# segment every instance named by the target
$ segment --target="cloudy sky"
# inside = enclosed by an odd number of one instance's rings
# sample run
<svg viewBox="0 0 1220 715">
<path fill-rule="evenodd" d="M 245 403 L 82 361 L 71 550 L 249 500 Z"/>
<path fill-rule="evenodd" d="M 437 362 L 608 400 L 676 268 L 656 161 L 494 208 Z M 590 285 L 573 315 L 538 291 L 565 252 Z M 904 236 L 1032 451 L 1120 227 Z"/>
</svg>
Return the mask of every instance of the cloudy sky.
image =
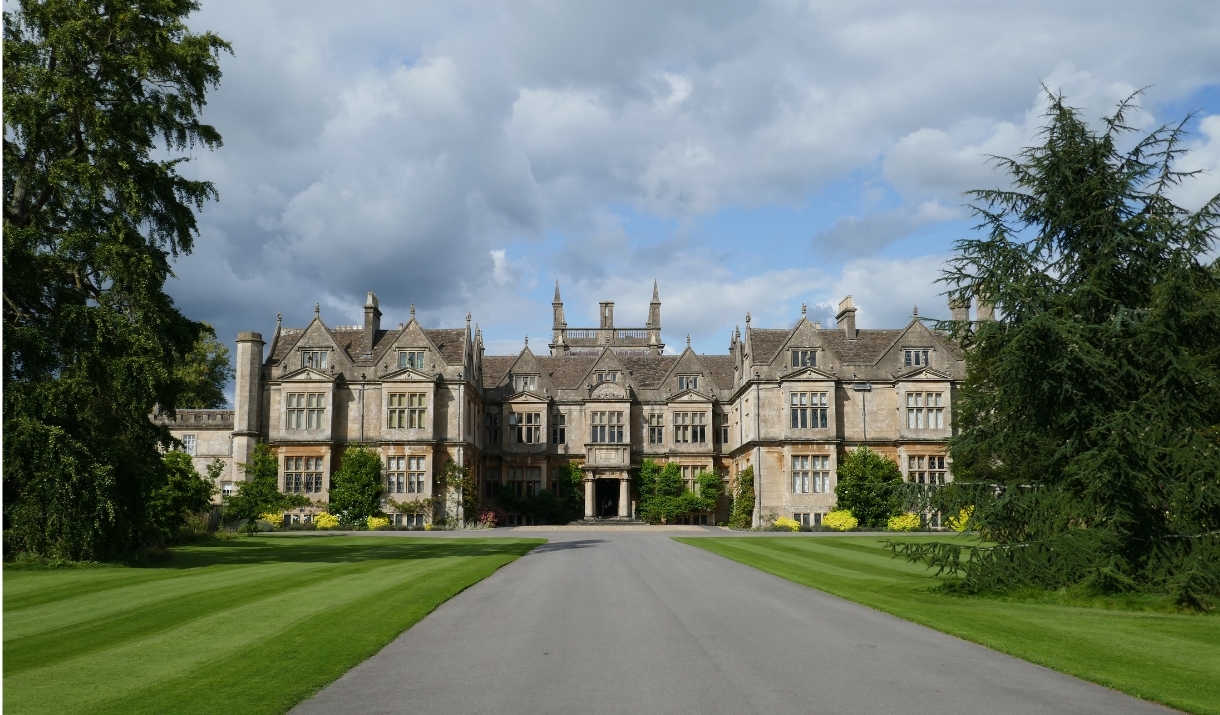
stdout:
<svg viewBox="0 0 1220 715">
<path fill-rule="evenodd" d="M 1181 191 L 1180 201 L 1196 206 L 1220 190 L 1220 2 L 841 3 L 641 2 L 306 3 L 205 0 L 191 27 L 215 31 L 234 46 L 203 116 L 224 135 L 224 148 L 194 156 L 188 172 L 215 182 L 221 198 L 202 211 L 197 249 L 179 262 L 169 289 L 189 316 L 212 322 L 227 341 L 240 330 L 272 331 L 277 311 L 289 326 L 306 324 L 317 301 L 329 325 L 360 323 L 365 292 L 377 292 L 388 324 L 404 322 L 413 303 L 424 326 L 458 326 L 470 310 L 495 355 L 519 351 L 526 333 L 547 342 L 554 280 L 561 282 L 569 326 L 596 324 L 597 300 L 615 300 L 619 326 L 643 325 L 654 278 L 660 282 L 666 340 L 679 347 L 688 333 L 696 350 L 721 353 L 748 310 L 757 326 L 790 326 L 806 302 L 811 316 L 830 326 L 838 299 L 853 293 L 863 328 L 905 325 L 915 304 L 923 315 L 946 315 L 936 278 L 954 240 L 972 230 L 961 192 L 1001 182 L 985 161 L 988 155 L 1009 155 L 1031 142 L 1041 121 L 1040 81 L 1095 118 L 1136 89 L 1147 86 L 1137 123 L 1148 128 L 1198 110 L 1185 166 L 1210 171 Z"/>
</svg>

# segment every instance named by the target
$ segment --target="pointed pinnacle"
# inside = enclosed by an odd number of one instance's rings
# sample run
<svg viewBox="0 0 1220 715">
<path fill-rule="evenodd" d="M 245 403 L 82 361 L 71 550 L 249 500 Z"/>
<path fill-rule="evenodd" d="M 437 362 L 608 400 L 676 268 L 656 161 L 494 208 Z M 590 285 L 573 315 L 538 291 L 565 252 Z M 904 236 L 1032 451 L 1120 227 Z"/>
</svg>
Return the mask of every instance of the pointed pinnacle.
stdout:
<svg viewBox="0 0 1220 715">
<path fill-rule="evenodd" d="M 655 302 L 660 302 L 658 290 L 658 284 L 656 279 L 654 279 L 654 287 L 652 299 L 652 302 L 657 303 Z"/>
<path fill-rule="evenodd" d="M 554 302 L 559 303 L 561 301 L 559 282 L 557 278 L 555 284 Z"/>
</svg>

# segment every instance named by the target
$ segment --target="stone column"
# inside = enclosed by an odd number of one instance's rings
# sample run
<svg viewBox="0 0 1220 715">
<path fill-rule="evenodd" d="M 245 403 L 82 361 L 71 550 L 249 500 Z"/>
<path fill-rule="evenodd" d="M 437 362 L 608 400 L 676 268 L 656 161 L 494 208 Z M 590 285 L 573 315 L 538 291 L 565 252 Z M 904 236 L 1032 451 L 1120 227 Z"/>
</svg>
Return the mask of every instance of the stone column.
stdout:
<svg viewBox="0 0 1220 715">
<path fill-rule="evenodd" d="M 626 518 L 630 517 L 630 513 L 629 494 L 630 494 L 629 479 L 626 475 L 620 478 L 620 487 L 618 516 L 621 518 Z"/>
<path fill-rule="evenodd" d="M 595 517 L 595 508 L 596 496 L 595 479 L 586 474 L 584 481 L 585 489 L 585 519 L 590 520 Z"/>
</svg>

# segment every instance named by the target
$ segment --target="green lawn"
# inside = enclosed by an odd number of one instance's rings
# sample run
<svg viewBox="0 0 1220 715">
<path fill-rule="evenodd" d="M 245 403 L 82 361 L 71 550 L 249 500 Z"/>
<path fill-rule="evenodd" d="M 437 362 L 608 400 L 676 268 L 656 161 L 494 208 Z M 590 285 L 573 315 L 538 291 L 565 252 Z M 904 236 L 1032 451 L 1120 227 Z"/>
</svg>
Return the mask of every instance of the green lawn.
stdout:
<svg viewBox="0 0 1220 715">
<path fill-rule="evenodd" d="M 938 582 L 921 566 L 895 559 L 882 547 L 883 537 L 798 537 L 678 538 L 681 542 L 704 549 L 776 575 L 1021 658 L 1140 697 L 1200 715 L 1220 715 L 1220 617 L 1079 606 L 941 595 L 928 590 Z"/>
<path fill-rule="evenodd" d="M 3 696 L 5 713 L 282 713 L 372 655 L 443 602 L 534 548 L 543 540 L 310 536 L 245 538 L 180 548 L 165 566 L 146 568 L 113 567 L 40 571 L 4 570 Z"/>
</svg>

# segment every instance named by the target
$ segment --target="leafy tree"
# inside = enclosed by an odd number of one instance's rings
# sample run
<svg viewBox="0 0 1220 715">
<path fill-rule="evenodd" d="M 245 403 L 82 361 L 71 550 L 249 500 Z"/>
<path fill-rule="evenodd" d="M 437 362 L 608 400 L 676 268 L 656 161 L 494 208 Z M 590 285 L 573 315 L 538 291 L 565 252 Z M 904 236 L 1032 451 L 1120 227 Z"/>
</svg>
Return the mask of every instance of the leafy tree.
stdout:
<svg viewBox="0 0 1220 715">
<path fill-rule="evenodd" d="M 849 510 L 863 527 L 884 527 L 890 517 L 902 513 L 903 496 L 898 486 L 902 484 L 902 476 L 897 464 L 883 455 L 862 446 L 847 454 L 839 463 L 835 491 L 838 508 Z"/>
<path fill-rule="evenodd" d="M 732 506 L 730 511 L 729 526 L 733 528 L 748 529 L 752 526 L 755 504 L 754 475 L 752 464 L 737 474 L 733 482 Z"/>
<path fill-rule="evenodd" d="M 701 472 L 695 477 L 696 487 L 694 491 L 688 491 L 682 478 L 679 464 L 671 462 L 662 466 L 647 458 L 642 464 L 636 481 L 640 496 L 638 510 L 641 518 L 651 523 L 674 523 L 677 519 L 697 512 L 712 511 L 723 492 L 723 486 L 719 476 L 709 472 Z"/>
<path fill-rule="evenodd" d="M 249 462 L 238 465 L 245 475 L 247 481 L 239 482 L 237 492 L 225 499 L 225 512 L 229 518 L 236 519 L 257 520 L 261 514 L 272 512 L 281 512 L 291 508 L 307 506 L 311 503 L 308 498 L 300 494 L 288 494 L 280 491 L 278 484 L 279 465 L 276 455 L 266 443 L 260 441 L 252 452 Z"/>
<path fill-rule="evenodd" d="M 352 445 L 345 450 L 339 469 L 332 474 L 330 492 L 330 512 L 346 524 L 356 524 L 382 512 L 381 503 L 384 487 L 382 480 L 381 459 L 377 452 L 362 446 Z"/>
<path fill-rule="evenodd" d="M 956 405 L 960 433 L 951 443 L 955 482 L 930 494 L 928 502 L 946 514 L 968 514 L 969 525 L 997 547 L 895 545 L 902 553 L 962 576 L 962 589 L 1082 586 L 1106 591 L 1140 589 L 1170 591 L 1186 606 L 1200 607 L 1220 590 L 1220 268 L 1206 258 L 1216 244 L 1220 195 L 1194 213 L 1172 203 L 1173 188 L 1189 175 L 1173 168 L 1184 143 L 1184 123 L 1161 127 L 1131 145 L 1125 120 L 1129 99 L 1095 130 L 1059 96 L 1051 96 L 1039 144 L 999 163 L 1011 180 L 1011 189 L 972 192 L 985 235 L 962 240 L 946 277 L 952 298 L 983 297 L 995 302 L 1000 320 L 948 326 L 967 348 L 968 377 Z"/>
<path fill-rule="evenodd" d="M 226 404 L 225 387 L 234 374 L 229 358 L 229 351 L 226 345 L 217 339 L 214 329 L 206 323 L 202 323 L 203 329 L 191 349 L 176 362 L 174 373 L 180 389 L 176 408 L 201 409 L 221 408 Z"/>
<path fill-rule="evenodd" d="M 181 451 L 175 450 L 167 453 L 164 458 L 166 481 L 154 490 L 149 501 L 149 523 L 153 531 L 164 540 L 172 539 L 179 527 L 185 524 L 188 516 L 208 509 L 217 490 L 215 482 L 201 477 L 195 469 L 191 456 Z"/>
<path fill-rule="evenodd" d="M 184 389 L 174 370 L 204 329 L 182 315 L 164 290 L 172 259 L 191 250 L 196 230 L 194 211 L 216 193 L 211 183 L 187 180 L 178 173 L 185 149 L 220 146 L 220 134 L 197 118 L 208 90 L 220 81 L 218 53 L 230 47 L 216 35 L 191 33 L 183 20 L 198 7 L 192 0 L 135 0 L 99 3 L 82 0 L 16 0 L 4 14 L 3 67 L 3 266 L 3 469 L 5 548 L 69 558 L 104 558 L 138 545 L 150 526 L 149 503 L 166 476 L 159 448 L 172 444 L 167 430 L 148 419 L 155 405 L 173 411 Z"/>
</svg>

